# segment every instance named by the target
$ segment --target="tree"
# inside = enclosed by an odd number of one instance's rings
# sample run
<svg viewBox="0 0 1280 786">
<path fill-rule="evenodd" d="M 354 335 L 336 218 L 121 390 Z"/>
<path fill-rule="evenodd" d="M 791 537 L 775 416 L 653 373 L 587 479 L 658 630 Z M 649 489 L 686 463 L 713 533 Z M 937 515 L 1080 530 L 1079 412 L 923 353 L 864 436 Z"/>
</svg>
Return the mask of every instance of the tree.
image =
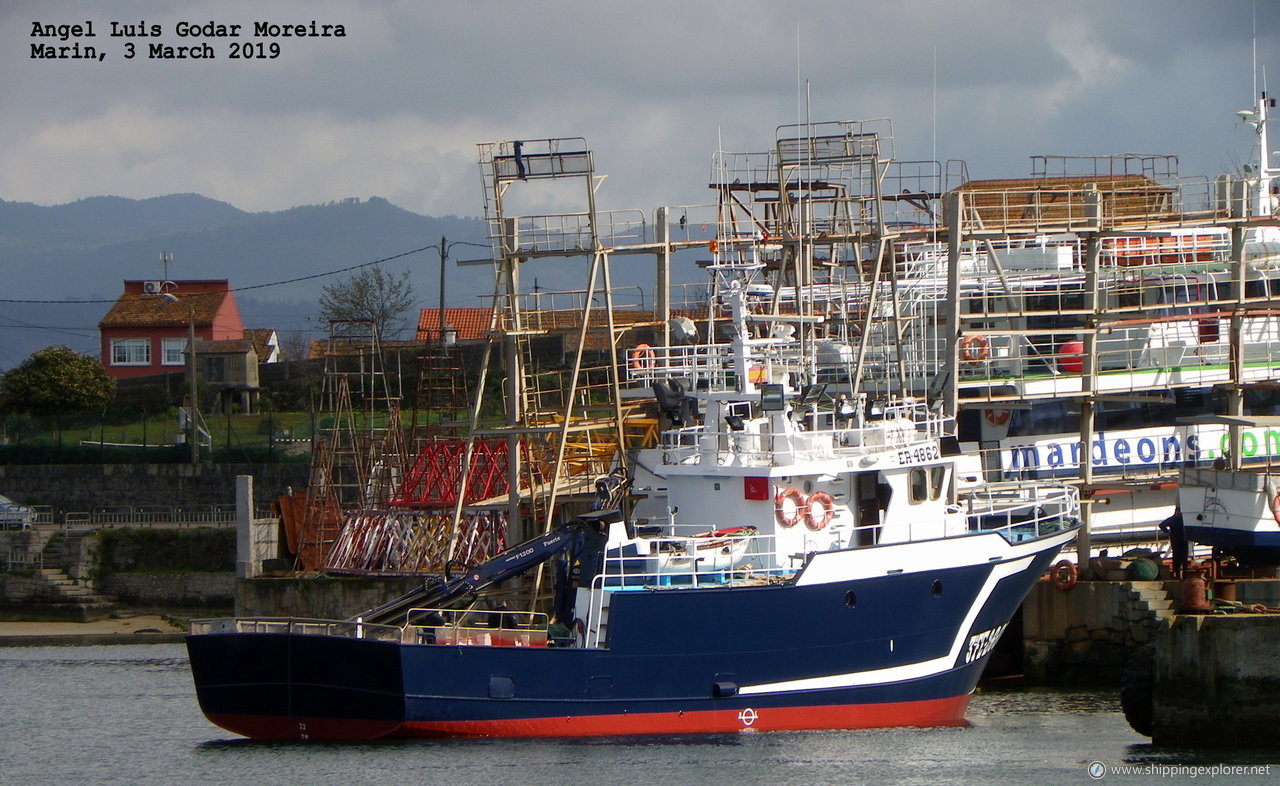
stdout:
<svg viewBox="0 0 1280 786">
<path fill-rule="evenodd" d="M 368 320 L 374 323 L 381 337 L 392 338 L 400 332 L 404 323 L 404 313 L 413 306 L 413 298 L 408 269 L 399 277 L 384 271 L 378 264 L 364 269 L 345 280 L 331 286 L 325 286 L 320 302 L 321 314 L 325 320 Z"/>
<path fill-rule="evenodd" d="M 116 382 L 107 376 L 99 363 L 91 357 L 78 353 L 64 346 L 52 346 L 35 352 L 20 364 L 6 373 L 0 381 L 0 410 L 35 415 L 50 415 L 85 412 L 100 408 L 115 395 Z"/>
</svg>

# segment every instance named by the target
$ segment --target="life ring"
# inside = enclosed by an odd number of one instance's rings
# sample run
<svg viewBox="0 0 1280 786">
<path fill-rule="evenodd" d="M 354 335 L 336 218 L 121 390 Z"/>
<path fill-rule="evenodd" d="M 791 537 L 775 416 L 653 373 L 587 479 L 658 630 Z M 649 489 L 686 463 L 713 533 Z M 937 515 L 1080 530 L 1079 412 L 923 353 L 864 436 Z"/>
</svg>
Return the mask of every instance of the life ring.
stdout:
<svg viewBox="0 0 1280 786">
<path fill-rule="evenodd" d="M 779 489 L 775 496 L 775 516 L 778 523 L 783 527 L 790 528 L 798 522 L 801 516 L 807 514 L 807 507 L 804 495 L 797 489 L 793 487 Z M 788 500 L 791 504 L 789 511 L 787 504 Z"/>
<path fill-rule="evenodd" d="M 834 501 L 830 495 L 824 492 L 818 491 L 813 493 L 808 497 L 806 505 L 805 520 L 806 527 L 813 531 L 819 531 L 825 528 L 834 516 Z M 814 512 L 816 507 L 820 512 Z"/>
<path fill-rule="evenodd" d="M 1010 410 L 1006 409 L 986 409 L 983 411 L 986 422 L 994 426 L 1001 426 L 1007 423 L 1010 418 Z"/>
<path fill-rule="evenodd" d="M 990 345 L 988 340 L 985 336 L 977 335 L 973 335 L 964 337 L 960 344 L 960 354 L 963 361 L 970 362 L 975 362 L 986 359 L 989 355 Z"/>
<path fill-rule="evenodd" d="M 656 354 L 652 348 L 646 343 L 639 343 L 629 353 L 629 357 L 630 367 L 634 370 L 648 370 L 653 369 L 656 361 Z"/>
<path fill-rule="evenodd" d="M 1057 588 L 1064 591 L 1069 589 L 1077 583 L 1078 579 L 1078 569 L 1075 563 L 1065 559 L 1056 563 L 1052 568 L 1050 572 L 1050 581 Z"/>
<path fill-rule="evenodd" d="M 1274 518 L 1279 525 L 1280 523 L 1280 492 L 1277 492 L 1272 498 L 1270 504 L 1270 508 Z"/>
</svg>

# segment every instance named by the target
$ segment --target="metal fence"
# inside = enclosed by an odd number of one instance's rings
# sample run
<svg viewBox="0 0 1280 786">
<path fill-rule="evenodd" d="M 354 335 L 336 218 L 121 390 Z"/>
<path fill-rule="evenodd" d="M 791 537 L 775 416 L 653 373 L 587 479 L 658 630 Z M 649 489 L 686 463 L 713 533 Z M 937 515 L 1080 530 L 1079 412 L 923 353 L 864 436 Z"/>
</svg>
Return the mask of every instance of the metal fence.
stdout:
<svg viewBox="0 0 1280 786">
<path fill-rule="evenodd" d="M 84 531 L 108 528 L 135 528 L 178 529 L 202 527 L 234 528 L 236 524 L 235 505 L 207 505 L 186 507 L 166 506 L 117 506 L 100 508 L 87 512 L 67 512 L 63 518 L 62 527 L 63 531 Z M 274 518 L 274 514 L 268 510 L 255 511 L 255 518 Z"/>
</svg>

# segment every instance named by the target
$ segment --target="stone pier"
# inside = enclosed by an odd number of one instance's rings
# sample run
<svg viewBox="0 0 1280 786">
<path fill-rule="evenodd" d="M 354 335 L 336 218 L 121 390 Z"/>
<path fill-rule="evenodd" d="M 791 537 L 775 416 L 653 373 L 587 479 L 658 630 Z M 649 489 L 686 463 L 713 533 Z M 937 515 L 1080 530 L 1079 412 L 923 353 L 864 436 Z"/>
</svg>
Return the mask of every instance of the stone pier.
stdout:
<svg viewBox="0 0 1280 786">
<path fill-rule="evenodd" d="M 1155 744 L 1236 747 L 1245 746 L 1280 747 L 1280 614 L 1235 614 L 1200 616 L 1180 615 L 1161 628 L 1157 636 L 1152 694 L 1152 737 Z"/>
</svg>

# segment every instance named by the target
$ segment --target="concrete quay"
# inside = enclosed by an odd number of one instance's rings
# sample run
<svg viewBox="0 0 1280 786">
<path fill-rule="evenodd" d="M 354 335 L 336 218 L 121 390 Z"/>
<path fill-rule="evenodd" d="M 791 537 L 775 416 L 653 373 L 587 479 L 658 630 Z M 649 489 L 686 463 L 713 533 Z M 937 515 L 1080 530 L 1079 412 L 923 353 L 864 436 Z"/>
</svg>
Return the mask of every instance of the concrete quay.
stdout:
<svg viewBox="0 0 1280 786">
<path fill-rule="evenodd" d="M 1155 644 L 1151 692 L 1151 724 L 1149 733 L 1155 744 L 1236 747 L 1280 747 L 1280 640 L 1280 614 L 1231 614 L 1227 615 L 1178 615 L 1160 628 Z M 1127 678 L 1140 679 L 1141 668 L 1136 663 Z"/>
</svg>

